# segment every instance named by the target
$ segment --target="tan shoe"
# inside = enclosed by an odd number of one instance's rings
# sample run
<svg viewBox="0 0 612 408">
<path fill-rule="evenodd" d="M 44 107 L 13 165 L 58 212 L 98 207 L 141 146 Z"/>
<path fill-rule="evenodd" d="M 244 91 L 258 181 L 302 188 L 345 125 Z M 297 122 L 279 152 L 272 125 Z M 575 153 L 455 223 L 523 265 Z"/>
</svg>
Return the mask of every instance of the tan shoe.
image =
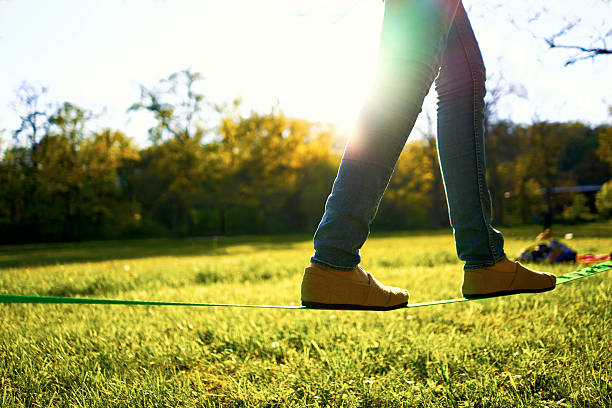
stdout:
<svg viewBox="0 0 612 408">
<path fill-rule="evenodd" d="M 549 291 L 555 288 L 556 283 L 556 279 L 555 275 L 533 271 L 524 267 L 518 263 L 505 259 L 494 265 L 486 268 L 470 271 L 464 271 L 464 278 L 462 287 L 462 291 L 465 298 L 480 298 L 521 293 L 533 293 Z"/>
<path fill-rule="evenodd" d="M 358 266 L 350 272 L 343 272 L 329 271 L 319 267 L 312 265 L 305 268 L 301 288 L 301 297 L 303 305 L 310 308 L 327 309 L 374 310 L 391 310 L 406 307 L 409 296 L 407 290 L 394 287 L 384 286 L 371 275 Z"/>
</svg>

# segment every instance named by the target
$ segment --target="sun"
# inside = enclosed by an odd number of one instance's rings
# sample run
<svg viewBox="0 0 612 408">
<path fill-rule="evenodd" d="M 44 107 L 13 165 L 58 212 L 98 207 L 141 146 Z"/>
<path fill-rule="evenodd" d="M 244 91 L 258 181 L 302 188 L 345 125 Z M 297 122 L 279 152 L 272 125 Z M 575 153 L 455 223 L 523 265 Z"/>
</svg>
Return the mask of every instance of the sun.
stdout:
<svg viewBox="0 0 612 408">
<path fill-rule="evenodd" d="M 339 21 L 323 8 L 314 14 L 306 16 L 276 14 L 267 8 L 263 10 L 251 9 L 252 13 L 232 17 L 230 26 L 224 24 L 219 26 L 215 36 L 207 35 L 202 38 L 203 55 L 201 65 L 207 67 L 205 72 L 209 85 L 217 89 L 215 93 L 236 95 L 258 110 L 265 110 L 277 105 L 288 115 L 318 122 L 330 122 L 343 129 L 352 128 L 373 81 L 379 42 L 382 7 L 364 2 Z"/>
</svg>

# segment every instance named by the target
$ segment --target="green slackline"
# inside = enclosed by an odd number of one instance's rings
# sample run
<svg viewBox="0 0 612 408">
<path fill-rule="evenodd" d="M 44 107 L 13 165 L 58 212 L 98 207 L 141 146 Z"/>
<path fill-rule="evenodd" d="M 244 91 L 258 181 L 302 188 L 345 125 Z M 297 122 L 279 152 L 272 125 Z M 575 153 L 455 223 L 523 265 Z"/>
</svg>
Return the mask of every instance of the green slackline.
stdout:
<svg viewBox="0 0 612 408">
<path fill-rule="evenodd" d="M 5 294 L 0 294 L 0 303 L 26 303 L 59 304 L 89 304 L 134 305 L 165 306 L 233 307 L 252 308 L 291 309 L 311 309 L 303 306 L 291 305 L 257 305 L 202 303 L 149 301 L 106 299 L 61 297 L 51 296 L 17 295 Z M 607 271 L 612 269 L 612 261 L 608 261 L 603 263 L 565 274 L 557 277 L 556 280 L 557 285 L 566 283 Z M 405 308 L 411 308 L 463 302 L 478 300 L 483 299 L 475 299 L 457 298 L 419 303 L 409 304 Z"/>
</svg>

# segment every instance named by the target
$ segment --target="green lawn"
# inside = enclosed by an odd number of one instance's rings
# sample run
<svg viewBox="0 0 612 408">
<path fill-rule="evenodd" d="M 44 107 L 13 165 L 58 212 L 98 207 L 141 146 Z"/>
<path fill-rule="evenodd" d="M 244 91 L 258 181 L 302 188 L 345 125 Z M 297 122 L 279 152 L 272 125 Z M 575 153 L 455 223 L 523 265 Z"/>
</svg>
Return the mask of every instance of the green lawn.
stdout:
<svg viewBox="0 0 612 408">
<path fill-rule="evenodd" d="M 149 406 L 272 407 L 419 407 L 423 406 L 498 407 L 612 407 L 612 276 L 607 272 L 536 295 L 522 295 L 432 307 L 383 312 L 120 306 L 0 304 L 0 406 L 131 407 Z M 224 303 L 299 304 L 299 281 L 312 250 L 309 236 L 280 236 L 174 240 L 149 240 L 0 247 L 0 290 L 5 293 Z M 383 282 L 410 289 L 412 303 L 460 296 L 461 264 L 457 261 L 450 231 L 374 234 L 365 246 L 363 266 Z M 573 232 L 575 239 L 569 242 L 579 253 L 604 253 L 612 251 L 612 223 L 555 227 L 557 233 Z M 504 229 L 509 257 L 532 242 L 538 231 L 536 227 Z M 560 274 L 580 268 L 575 265 L 547 265 L 540 268 Z"/>
</svg>

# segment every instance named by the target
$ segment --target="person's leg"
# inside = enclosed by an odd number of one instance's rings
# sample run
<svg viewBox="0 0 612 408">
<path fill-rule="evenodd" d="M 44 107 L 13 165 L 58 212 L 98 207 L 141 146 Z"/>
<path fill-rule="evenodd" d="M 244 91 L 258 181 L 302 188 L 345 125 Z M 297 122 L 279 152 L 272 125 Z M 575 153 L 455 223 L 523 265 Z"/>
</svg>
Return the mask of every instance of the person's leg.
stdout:
<svg viewBox="0 0 612 408">
<path fill-rule="evenodd" d="M 437 135 L 438 139 L 438 151 L 451 224 L 453 229 L 459 258 L 466 262 L 464 270 L 473 270 L 493 265 L 505 258 L 502 234 L 491 226 L 491 201 L 486 179 L 484 125 L 485 68 L 478 45 L 463 5 L 460 4 L 448 36 L 446 49 L 443 55 L 440 73 L 436 81 L 436 88 L 438 95 Z"/>
<path fill-rule="evenodd" d="M 376 85 L 360 115 L 356 132 L 348 143 L 331 193 L 326 203 L 325 212 L 314 237 L 315 253 L 304 273 L 301 290 L 303 304 L 308 307 L 386 310 L 402 307 L 408 302 L 408 291 L 383 285 L 358 266 L 361 260 L 359 250 L 368 236 L 370 226 L 399 156 L 411 131 L 424 99 L 438 71 L 449 27 L 460 0 L 386 0 Z"/>
<path fill-rule="evenodd" d="M 465 262 L 462 290 L 464 296 L 474 298 L 526 292 L 540 292 L 554 289 L 556 279 L 554 275 L 533 271 L 505 258 L 502 234 L 491 226 L 491 201 L 486 179 L 484 128 L 485 69 L 478 45 L 462 4 L 458 8 L 449 33 L 439 76 L 436 81 L 438 96 L 438 150 L 451 223 L 453 228 L 458 256 Z"/>
<path fill-rule="evenodd" d="M 314 236 L 315 253 L 311 259 L 312 264 L 326 268 L 342 271 L 352 271 L 361 261 L 359 251 L 369 233 L 369 228 L 402 149 L 420 111 L 425 96 L 438 72 L 448 30 L 460 0 L 386 0 L 385 11 L 375 87 L 360 115 L 356 132 L 348 143 L 331 193 L 326 203 L 325 212 Z"/>
</svg>

